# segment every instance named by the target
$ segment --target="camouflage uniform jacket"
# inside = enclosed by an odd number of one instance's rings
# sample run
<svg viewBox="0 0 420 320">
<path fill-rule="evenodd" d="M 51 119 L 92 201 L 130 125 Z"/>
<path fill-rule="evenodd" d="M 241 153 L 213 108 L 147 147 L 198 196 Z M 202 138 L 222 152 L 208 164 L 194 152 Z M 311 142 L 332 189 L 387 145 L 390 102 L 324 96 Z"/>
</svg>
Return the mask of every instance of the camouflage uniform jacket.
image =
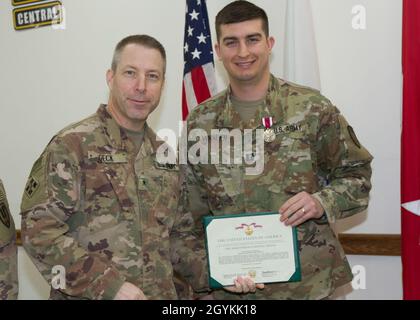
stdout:
<svg viewBox="0 0 420 320">
<path fill-rule="evenodd" d="M 336 220 L 350 216 L 367 208 L 371 173 L 370 163 L 373 157 L 359 143 L 353 131 L 337 108 L 317 91 L 281 80 L 272 76 L 265 102 L 258 110 L 258 115 L 248 123 L 242 123 L 239 114 L 235 112 L 230 101 L 230 88 L 196 107 L 190 114 L 187 120 L 188 133 L 197 128 L 204 129 L 208 134 L 210 140 L 211 129 L 264 129 L 261 119 L 265 117 L 273 117 L 273 128 L 276 134 L 275 141 L 264 144 L 264 168 L 262 173 L 258 175 L 244 174 L 244 165 L 234 164 L 191 164 L 181 167 L 181 174 L 186 176 L 188 186 L 184 191 L 190 200 L 187 204 L 194 217 L 197 230 L 202 233 L 202 217 L 206 215 L 220 215 L 250 212 L 264 212 L 277 211 L 286 200 L 303 190 L 316 197 L 325 209 L 325 214 L 319 219 L 309 220 L 297 227 L 302 277 L 301 282 L 272 284 L 266 285 L 265 289 L 254 294 L 236 296 L 222 291 L 214 291 L 215 298 L 273 299 L 320 299 L 331 294 L 334 289 L 351 281 L 352 273 L 342 248 L 329 224 Z"/>
<path fill-rule="evenodd" d="M 162 143 L 147 125 L 144 141 L 137 155 L 133 151 L 135 146 L 102 105 L 95 114 L 64 129 L 53 138 L 33 167 L 24 192 L 21 208 L 22 220 L 22 237 L 25 250 L 49 284 L 52 279 L 52 268 L 57 265 L 64 266 L 66 273 L 66 288 L 51 289 L 51 299 L 81 298 L 94 299 L 113 299 L 125 280 L 141 288 L 148 299 L 176 299 L 177 295 L 172 278 L 174 270 L 190 281 L 194 289 L 199 290 L 202 284 L 206 286 L 207 275 L 203 248 L 191 233 L 193 222 L 191 216 L 183 215 L 177 210 L 179 202 L 179 170 L 177 165 L 161 164 L 156 161 L 156 151 Z"/>
<path fill-rule="evenodd" d="M 0 300 L 13 300 L 17 299 L 18 293 L 17 257 L 16 236 L 14 221 L 10 213 L 5 191 L 2 181 L 0 179 Z"/>
</svg>

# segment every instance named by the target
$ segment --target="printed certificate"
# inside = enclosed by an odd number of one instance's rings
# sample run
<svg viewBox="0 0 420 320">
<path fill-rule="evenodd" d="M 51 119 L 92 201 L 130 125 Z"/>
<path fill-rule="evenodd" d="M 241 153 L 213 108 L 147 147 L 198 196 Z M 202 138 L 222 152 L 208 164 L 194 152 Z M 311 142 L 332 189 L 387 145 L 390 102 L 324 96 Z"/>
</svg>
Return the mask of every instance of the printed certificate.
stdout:
<svg viewBox="0 0 420 320">
<path fill-rule="evenodd" d="M 257 283 L 289 282 L 301 280 L 300 266 L 296 228 L 286 226 L 280 222 L 278 212 L 270 212 L 268 213 L 260 213 L 217 216 L 208 216 L 203 218 L 205 228 L 207 252 L 209 261 L 209 277 L 210 287 L 215 288 L 233 285 L 234 279 L 238 276 L 250 276 Z"/>
</svg>

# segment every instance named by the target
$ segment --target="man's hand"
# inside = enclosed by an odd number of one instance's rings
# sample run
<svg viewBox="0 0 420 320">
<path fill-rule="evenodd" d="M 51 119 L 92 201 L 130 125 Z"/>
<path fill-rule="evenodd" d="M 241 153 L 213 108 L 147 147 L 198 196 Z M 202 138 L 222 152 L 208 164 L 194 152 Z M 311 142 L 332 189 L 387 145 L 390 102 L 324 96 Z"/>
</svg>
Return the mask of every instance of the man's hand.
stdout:
<svg viewBox="0 0 420 320">
<path fill-rule="evenodd" d="M 300 192 L 288 200 L 280 207 L 279 212 L 281 216 L 280 221 L 285 223 L 286 226 L 290 225 L 294 227 L 299 225 L 308 220 L 313 218 L 316 219 L 320 218 L 324 213 L 324 209 L 317 199 L 308 193 L 306 192 Z"/>
<path fill-rule="evenodd" d="M 224 287 L 225 290 L 234 293 L 255 293 L 256 289 L 260 289 L 260 290 L 264 289 L 264 284 L 255 284 L 255 282 L 249 277 L 238 277 L 238 278 L 234 280 L 234 286 L 232 286 Z"/>
<path fill-rule="evenodd" d="M 127 282 L 125 282 L 121 287 L 118 292 L 114 298 L 114 300 L 147 300 L 147 299 L 143 292 L 136 286 L 131 283 Z"/>
</svg>

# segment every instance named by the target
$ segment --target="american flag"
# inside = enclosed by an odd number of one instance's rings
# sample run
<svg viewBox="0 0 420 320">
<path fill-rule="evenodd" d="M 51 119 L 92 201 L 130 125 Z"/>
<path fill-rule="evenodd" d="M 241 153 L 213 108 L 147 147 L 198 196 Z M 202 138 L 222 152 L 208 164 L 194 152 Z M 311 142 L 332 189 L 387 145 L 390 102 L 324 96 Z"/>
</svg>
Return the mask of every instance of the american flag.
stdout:
<svg viewBox="0 0 420 320">
<path fill-rule="evenodd" d="M 182 110 L 183 120 L 185 120 L 190 110 L 216 93 L 216 85 L 214 67 L 212 45 L 206 4 L 206 0 L 186 0 L 185 30 L 184 37 L 184 73 L 182 95 Z"/>
</svg>

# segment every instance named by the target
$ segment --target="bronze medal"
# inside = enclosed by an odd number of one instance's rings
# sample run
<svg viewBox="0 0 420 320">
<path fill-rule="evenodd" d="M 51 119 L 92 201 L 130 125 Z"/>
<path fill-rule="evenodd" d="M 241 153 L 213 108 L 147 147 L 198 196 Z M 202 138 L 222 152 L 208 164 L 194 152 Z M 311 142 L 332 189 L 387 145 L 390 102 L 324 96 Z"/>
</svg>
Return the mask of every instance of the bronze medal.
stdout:
<svg viewBox="0 0 420 320">
<path fill-rule="evenodd" d="M 276 136 L 276 135 L 273 129 L 271 128 L 273 124 L 273 117 L 265 117 L 263 118 L 262 119 L 262 123 L 265 129 L 264 132 L 264 141 L 268 143 L 269 143 L 275 140 Z"/>
<path fill-rule="evenodd" d="M 275 140 L 276 136 L 274 130 L 271 128 L 266 128 L 268 129 L 264 130 L 264 141 L 268 143 L 273 142 Z"/>
</svg>

